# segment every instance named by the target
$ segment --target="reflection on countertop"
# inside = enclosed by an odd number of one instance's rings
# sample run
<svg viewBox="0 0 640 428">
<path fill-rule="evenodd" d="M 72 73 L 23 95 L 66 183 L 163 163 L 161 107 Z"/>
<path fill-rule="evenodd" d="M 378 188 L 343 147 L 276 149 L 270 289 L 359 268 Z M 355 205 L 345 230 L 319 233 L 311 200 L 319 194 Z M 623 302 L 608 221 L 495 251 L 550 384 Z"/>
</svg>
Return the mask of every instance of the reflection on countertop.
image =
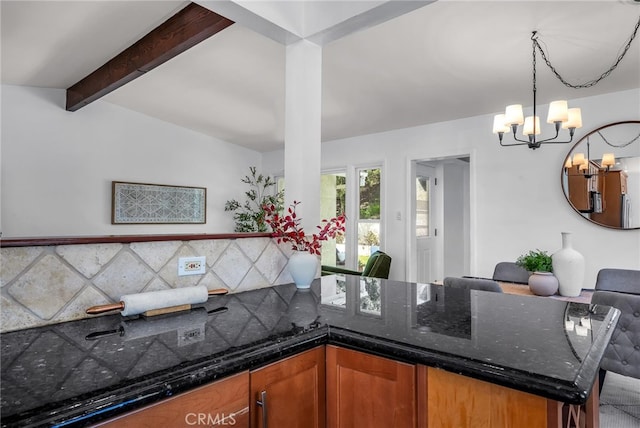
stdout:
<svg viewBox="0 0 640 428">
<path fill-rule="evenodd" d="M 437 285 L 409 283 L 360 277 L 331 275 L 315 280 L 310 290 L 298 290 L 291 284 L 210 298 L 208 302 L 187 312 L 152 318 L 123 318 L 118 314 L 2 334 L 2 426 L 27 426 L 74 420 L 77 426 L 112 416 L 237 372 L 258 367 L 320 344 L 331 343 L 407 362 L 440 367 L 470 376 L 566 402 L 581 402 L 585 399 L 610 336 L 611 321 L 617 310 L 550 299 L 444 288 Z M 585 328 L 568 329 L 569 320 Z"/>
</svg>

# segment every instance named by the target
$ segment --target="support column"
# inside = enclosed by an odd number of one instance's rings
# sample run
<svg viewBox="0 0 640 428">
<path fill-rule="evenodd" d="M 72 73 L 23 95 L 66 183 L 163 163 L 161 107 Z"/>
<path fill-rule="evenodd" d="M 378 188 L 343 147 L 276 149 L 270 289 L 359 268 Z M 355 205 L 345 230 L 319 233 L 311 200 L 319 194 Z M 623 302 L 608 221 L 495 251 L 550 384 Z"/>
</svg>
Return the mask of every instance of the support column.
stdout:
<svg viewBox="0 0 640 428">
<path fill-rule="evenodd" d="M 285 208 L 295 200 L 302 202 L 297 209 L 298 216 L 302 218 L 302 225 L 307 234 L 314 233 L 320 221 L 321 129 L 322 47 L 305 40 L 301 40 L 287 46 L 286 51 L 285 138 L 284 163 L 285 185 Z"/>
</svg>

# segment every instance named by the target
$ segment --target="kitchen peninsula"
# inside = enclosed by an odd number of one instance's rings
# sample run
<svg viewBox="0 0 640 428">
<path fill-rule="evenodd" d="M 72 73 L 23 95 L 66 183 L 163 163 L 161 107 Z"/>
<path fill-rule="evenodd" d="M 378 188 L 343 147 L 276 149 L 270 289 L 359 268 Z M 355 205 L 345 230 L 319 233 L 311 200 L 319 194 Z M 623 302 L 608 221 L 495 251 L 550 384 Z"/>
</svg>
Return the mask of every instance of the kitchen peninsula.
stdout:
<svg viewBox="0 0 640 428">
<path fill-rule="evenodd" d="M 542 298 L 444 288 L 440 286 L 350 276 L 317 278 L 309 291 L 302 291 L 289 284 L 212 298 L 205 304 L 186 312 L 152 318 L 127 319 L 115 314 L 2 334 L 2 426 L 92 426 L 160 402 L 150 410 L 161 408 L 165 403 L 228 380 L 239 381 L 233 387 L 247 398 L 239 400 L 238 408 L 218 414 L 183 405 L 182 426 L 196 426 L 215 417 L 238 426 L 259 426 L 277 416 L 277 391 L 267 386 L 283 379 L 277 363 L 298 358 L 296 368 L 313 382 L 294 382 L 301 390 L 287 390 L 288 408 L 311 403 L 319 426 L 341 426 L 353 418 L 366 422 L 367 409 L 374 409 L 369 417 L 390 418 L 399 426 L 438 427 L 466 413 L 473 418 L 485 418 L 497 427 L 496 411 L 506 425 L 515 412 L 525 415 L 530 426 L 560 427 L 563 402 L 576 405 L 588 403 L 601 358 L 617 321 L 618 309 Z M 313 402 L 304 394 L 312 385 L 316 397 L 326 397 L 326 403 Z M 367 376 L 377 376 L 373 383 L 363 379 Z M 464 396 L 466 390 L 468 402 L 455 402 Z M 266 403 L 272 404 L 267 418 Z M 266 384 L 254 392 L 254 386 Z"/>
</svg>

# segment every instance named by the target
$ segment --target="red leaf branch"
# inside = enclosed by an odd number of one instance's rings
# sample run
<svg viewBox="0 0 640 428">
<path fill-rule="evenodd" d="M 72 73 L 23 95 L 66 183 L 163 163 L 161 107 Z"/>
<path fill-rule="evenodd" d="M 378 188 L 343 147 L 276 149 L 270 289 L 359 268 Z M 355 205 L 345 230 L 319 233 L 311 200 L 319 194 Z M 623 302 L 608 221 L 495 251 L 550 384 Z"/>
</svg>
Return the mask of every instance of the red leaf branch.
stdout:
<svg viewBox="0 0 640 428">
<path fill-rule="evenodd" d="M 318 227 L 319 231 L 309 236 L 306 235 L 301 225 L 301 218 L 297 218 L 296 207 L 301 203 L 295 200 L 287 210 L 287 215 L 280 215 L 276 210 L 275 205 L 265 205 L 263 208 L 265 212 L 265 222 L 271 227 L 272 235 L 276 239 L 278 243 L 288 243 L 292 244 L 292 249 L 298 251 L 309 251 L 310 254 L 321 255 L 321 241 L 325 241 L 329 239 L 333 239 L 345 232 L 345 226 L 346 218 L 344 214 L 338 216 L 330 219 L 323 219 Z"/>
</svg>

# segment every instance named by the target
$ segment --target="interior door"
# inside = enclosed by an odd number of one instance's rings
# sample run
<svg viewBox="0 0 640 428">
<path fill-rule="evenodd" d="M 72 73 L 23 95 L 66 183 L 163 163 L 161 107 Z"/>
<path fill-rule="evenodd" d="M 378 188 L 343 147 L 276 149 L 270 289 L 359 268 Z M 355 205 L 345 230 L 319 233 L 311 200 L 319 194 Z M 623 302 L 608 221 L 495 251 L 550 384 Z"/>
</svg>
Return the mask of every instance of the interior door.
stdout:
<svg viewBox="0 0 640 428">
<path fill-rule="evenodd" d="M 413 216 L 413 231 L 416 243 L 415 260 L 417 282 L 427 283 L 438 279 L 437 256 L 437 208 L 437 199 L 435 190 L 436 176 L 436 167 L 421 163 L 416 163 L 414 182 L 415 191 L 413 192 L 414 198 L 413 205 L 414 209 Z"/>
</svg>

